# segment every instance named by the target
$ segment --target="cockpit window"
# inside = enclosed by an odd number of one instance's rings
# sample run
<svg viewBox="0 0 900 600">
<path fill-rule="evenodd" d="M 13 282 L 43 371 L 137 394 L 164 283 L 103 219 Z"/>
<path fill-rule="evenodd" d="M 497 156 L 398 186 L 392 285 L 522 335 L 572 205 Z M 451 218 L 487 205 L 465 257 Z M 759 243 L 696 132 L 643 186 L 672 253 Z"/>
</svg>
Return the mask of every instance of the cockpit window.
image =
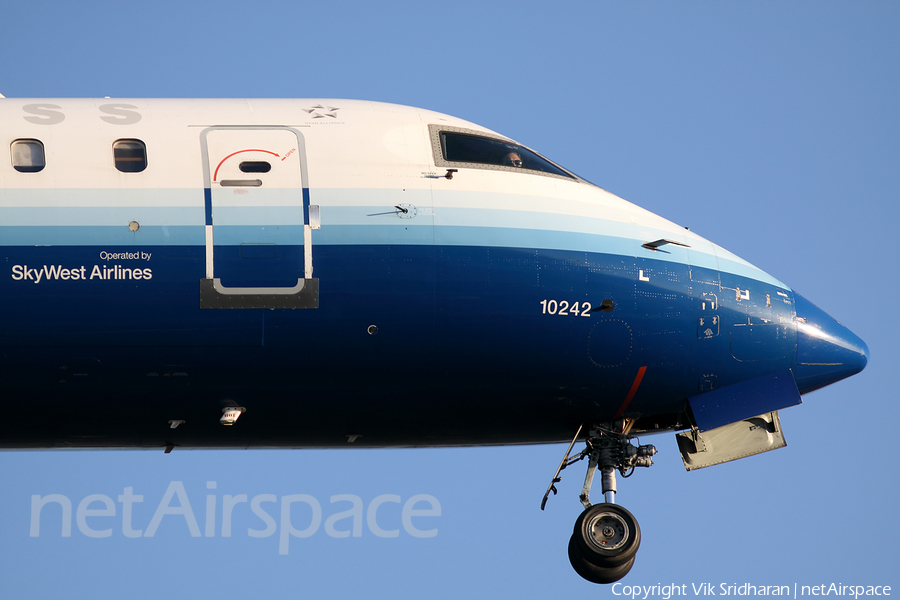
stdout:
<svg viewBox="0 0 900 600">
<path fill-rule="evenodd" d="M 481 133 L 460 128 L 430 125 L 431 135 L 435 153 L 436 166 L 452 166 L 510 171 L 518 171 L 542 174 L 573 179 L 577 178 L 534 152 L 509 140 L 487 136 Z"/>
</svg>

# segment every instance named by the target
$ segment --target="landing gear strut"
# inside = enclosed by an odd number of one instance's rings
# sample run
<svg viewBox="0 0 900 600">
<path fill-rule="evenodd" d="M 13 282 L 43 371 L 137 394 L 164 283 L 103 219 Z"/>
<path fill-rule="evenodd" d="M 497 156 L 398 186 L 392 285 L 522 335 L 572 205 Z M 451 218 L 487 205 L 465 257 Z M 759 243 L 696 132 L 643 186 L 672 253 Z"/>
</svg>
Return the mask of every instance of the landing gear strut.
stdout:
<svg viewBox="0 0 900 600">
<path fill-rule="evenodd" d="M 561 479 L 558 474 L 568 466 L 585 458 L 589 459 L 584 485 L 579 498 L 585 509 L 577 519 L 568 546 L 569 560 L 576 572 L 586 580 L 596 583 L 611 583 L 619 580 L 630 571 L 641 540 L 640 526 L 628 510 L 615 504 L 616 484 L 616 469 L 624 477 L 630 476 L 635 467 L 650 467 L 656 451 L 653 445 L 635 446 L 628 435 L 630 424 L 626 420 L 610 424 L 594 425 L 585 440 L 586 447 L 581 453 L 569 456 L 571 450 L 581 433 L 580 427 L 544 496 L 541 507 L 543 511 L 551 491 L 555 495 L 557 491 L 555 486 Z M 598 468 L 601 473 L 602 488 L 605 502 L 593 506 L 589 500 L 594 473 Z"/>
</svg>

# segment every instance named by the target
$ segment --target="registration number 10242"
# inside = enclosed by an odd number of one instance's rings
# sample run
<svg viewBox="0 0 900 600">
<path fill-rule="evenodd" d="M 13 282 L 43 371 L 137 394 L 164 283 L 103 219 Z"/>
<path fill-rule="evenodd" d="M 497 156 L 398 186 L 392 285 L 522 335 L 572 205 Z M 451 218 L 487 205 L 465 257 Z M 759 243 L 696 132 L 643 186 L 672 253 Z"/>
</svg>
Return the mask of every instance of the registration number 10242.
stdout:
<svg viewBox="0 0 900 600">
<path fill-rule="evenodd" d="M 586 301 L 579 303 L 578 301 L 570 302 L 563 300 L 558 301 L 549 299 L 539 301 L 542 308 L 542 314 L 557 315 L 568 315 L 586 317 L 591 317 L 591 303 Z"/>
</svg>

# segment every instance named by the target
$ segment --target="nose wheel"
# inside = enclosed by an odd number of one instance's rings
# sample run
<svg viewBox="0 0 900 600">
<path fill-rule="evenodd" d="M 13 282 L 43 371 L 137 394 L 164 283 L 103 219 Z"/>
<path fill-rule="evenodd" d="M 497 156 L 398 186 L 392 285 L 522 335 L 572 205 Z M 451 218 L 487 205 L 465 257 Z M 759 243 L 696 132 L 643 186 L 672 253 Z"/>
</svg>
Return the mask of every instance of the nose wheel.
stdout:
<svg viewBox="0 0 900 600">
<path fill-rule="evenodd" d="M 639 547 L 641 534 L 637 522 L 631 513 L 623 507 L 613 504 L 601 503 L 583 511 L 576 521 L 572 538 L 575 540 L 579 553 L 593 562 L 598 562 L 603 566 L 618 566 L 632 560 Z"/>
<path fill-rule="evenodd" d="M 571 537 L 568 546 L 568 555 L 570 563 L 575 571 L 584 579 L 593 583 L 604 584 L 613 583 L 621 579 L 630 571 L 634 561 L 634 557 L 621 565 L 617 566 L 607 567 L 600 566 L 585 559 L 578 549 L 576 541 L 577 534 Z"/>
<path fill-rule="evenodd" d="M 616 484 L 616 469 L 625 477 L 632 475 L 635 466 L 648 467 L 652 465 L 652 456 L 657 452 L 653 446 L 634 446 L 626 433 L 615 433 L 616 429 L 625 432 L 625 423 L 619 422 L 608 428 L 597 426 L 593 427 L 585 442 L 587 447 L 579 454 L 573 456 L 569 455 L 581 432 L 580 428 L 568 449 L 545 495 L 541 507 L 543 511 L 550 493 L 557 493 L 555 486 L 561 479 L 558 474 L 568 466 L 584 458 L 590 458 L 580 499 L 585 508 L 576 521 L 568 546 L 568 556 L 573 569 L 585 579 L 594 583 L 612 583 L 622 578 L 630 571 L 641 542 L 641 531 L 636 519 L 627 509 L 615 504 Z M 590 504 L 589 497 L 594 473 L 597 469 L 601 470 L 603 490 L 605 502 L 595 505 Z"/>
<path fill-rule="evenodd" d="M 624 577 L 631 569 L 642 538 L 638 523 L 631 513 L 624 508 L 615 504 L 601 503 L 584 510 L 576 521 L 573 534 L 569 542 L 568 554 L 570 562 L 577 573 L 587 580 L 596 583 L 612 583 Z"/>
</svg>

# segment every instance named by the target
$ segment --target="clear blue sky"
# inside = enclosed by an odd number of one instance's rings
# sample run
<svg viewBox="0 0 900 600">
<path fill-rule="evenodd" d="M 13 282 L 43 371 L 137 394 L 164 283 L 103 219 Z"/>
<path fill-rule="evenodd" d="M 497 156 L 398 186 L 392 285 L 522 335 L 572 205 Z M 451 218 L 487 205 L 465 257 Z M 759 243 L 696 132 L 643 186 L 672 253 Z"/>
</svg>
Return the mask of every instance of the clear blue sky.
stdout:
<svg viewBox="0 0 900 600">
<path fill-rule="evenodd" d="M 514 137 L 595 183 L 705 236 L 773 274 L 834 316 L 869 343 L 872 359 L 863 374 L 805 397 L 802 405 L 781 412 L 788 448 L 690 474 L 684 471 L 672 434 L 643 439 L 659 448 L 655 466 L 620 482 L 618 500 L 639 518 L 644 536 L 629 585 L 722 583 L 891 585 L 900 594 L 897 564 L 898 500 L 897 284 L 896 255 L 900 151 L 900 5 L 893 2 L 560 2 L 399 2 L 163 1 L 139 3 L 50 1 L 5 3 L 0 20 L 0 93 L 10 97 L 327 97 L 371 99 L 425 107 L 468 119 Z M 539 500 L 565 447 L 541 446 L 458 450 L 1 453 L 0 466 L 0 598 L 315 598 L 614 597 L 611 588 L 587 584 L 571 571 L 564 551 L 581 504 L 576 501 L 584 470 L 572 468 L 542 514 Z M 246 529 L 262 526 L 244 503 L 234 509 L 233 535 L 193 538 L 183 515 L 166 515 L 153 538 L 123 536 L 120 503 L 116 519 L 88 518 L 88 526 L 115 523 L 110 538 L 89 538 L 73 523 L 72 537 L 60 537 L 58 507 L 47 507 L 39 538 L 29 537 L 31 495 L 62 494 L 75 505 L 94 493 L 116 499 L 128 486 L 145 501 L 134 505 L 134 528 L 146 528 L 171 481 L 181 481 L 202 532 L 207 494 L 215 494 L 220 512 L 224 495 L 308 494 L 323 506 L 322 526 L 311 538 L 291 538 L 288 555 L 279 555 L 279 536 L 252 538 Z M 360 497 L 366 509 L 377 496 L 430 494 L 440 502 L 441 517 L 415 517 L 413 523 L 438 535 L 420 540 L 403 529 L 400 504 L 385 503 L 378 514 L 381 528 L 400 530 L 397 538 L 379 538 L 364 526 L 361 538 L 332 538 L 324 532 L 326 518 L 351 506 L 329 502 L 342 493 Z M 279 521 L 276 504 L 266 509 Z"/>
</svg>

